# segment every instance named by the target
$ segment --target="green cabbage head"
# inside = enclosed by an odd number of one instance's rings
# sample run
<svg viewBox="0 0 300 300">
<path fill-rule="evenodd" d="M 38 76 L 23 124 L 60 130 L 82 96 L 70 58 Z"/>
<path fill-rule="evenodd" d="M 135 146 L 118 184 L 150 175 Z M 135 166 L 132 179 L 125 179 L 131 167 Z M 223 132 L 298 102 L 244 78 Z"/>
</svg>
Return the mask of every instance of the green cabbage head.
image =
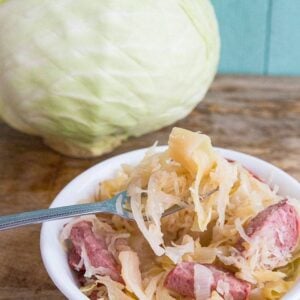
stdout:
<svg viewBox="0 0 300 300">
<path fill-rule="evenodd" d="M 218 28 L 214 12 L 209 0 L 55 0 L 0 0 L 0 109 L 2 119 L 13 127 L 26 133 L 41 136 L 48 145 L 65 154 L 81 157 L 95 156 L 110 151 L 128 137 L 141 135 L 170 124 L 186 116 L 204 96 L 214 77 L 218 63 L 220 46 Z"/>
</svg>

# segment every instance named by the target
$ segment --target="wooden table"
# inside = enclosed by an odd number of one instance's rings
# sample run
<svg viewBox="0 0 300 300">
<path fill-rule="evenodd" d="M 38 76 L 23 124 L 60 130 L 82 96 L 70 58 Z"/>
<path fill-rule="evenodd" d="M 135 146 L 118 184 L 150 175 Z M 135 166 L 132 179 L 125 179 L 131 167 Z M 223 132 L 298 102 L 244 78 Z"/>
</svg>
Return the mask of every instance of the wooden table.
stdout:
<svg viewBox="0 0 300 300">
<path fill-rule="evenodd" d="M 300 176 L 300 78 L 277 78 L 220 76 L 215 81 L 210 91 L 206 97 L 187 118 L 176 123 L 176 126 L 184 127 L 193 130 L 198 130 L 211 135 L 214 145 L 234 149 L 260 157 L 280 167 L 299 180 Z M 150 146 L 156 139 L 161 144 L 165 144 L 172 126 L 163 129 L 138 138 L 130 139 L 109 155 L 92 159 L 76 159 L 63 156 L 53 151 L 44 145 L 39 138 L 25 135 L 10 128 L 4 124 L 0 122 L 0 214 L 5 214 L 48 207 L 55 196 L 68 182 L 84 170 L 97 163 L 111 156 L 134 149 Z M 0 232 L 0 299 L 24 299 L 28 300 L 41 299 L 64 299 L 49 278 L 43 266 L 39 250 L 39 242 L 40 226 L 35 225 L 13 230 Z"/>
</svg>

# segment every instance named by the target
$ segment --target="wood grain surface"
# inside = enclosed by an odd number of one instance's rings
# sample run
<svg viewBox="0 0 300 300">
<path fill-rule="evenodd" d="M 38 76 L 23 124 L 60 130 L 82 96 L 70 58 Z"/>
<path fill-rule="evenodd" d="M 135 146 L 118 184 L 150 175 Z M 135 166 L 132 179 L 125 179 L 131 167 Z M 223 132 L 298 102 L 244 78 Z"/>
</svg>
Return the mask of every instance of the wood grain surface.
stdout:
<svg viewBox="0 0 300 300">
<path fill-rule="evenodd" d="M 226 74 L 238 74 L 283 75 L 300 75 L 300 62 L 299 58 L 300 46 L 300 20 L 299 16 L 300 6 L 300 0 L 253 0 L 249 1 L 245 0 L 228 0 L 224 1 L 216 0 L 211 0 L 214 7 L 218 21 L 222 44 L 221 51 L 221 57 L 219 67 L 219 72 Z"/>
<path fill-rule="evenodd" d="M 300 172 L 300 78 L 235 77 L 231 76 L 221 76 L 216 79 L 210 91 L 204 101 L 200 103 L 188 117 L 176 123 L 177 126 L 193 130 L 200 130 L 212 137 L 214 145 L 237 150 L 257 156 L 270 162 L 283 169 L 299 180 Z M 152 145 L 154 141 L 158 140 L 160 144 L 165 144 L 172 126 L 163 129 L 138 138 L 133 138 L 129 140 L 109 155 L 92 159 L 76 159 L 63 156 L 53 151 L 43 144 L 39 138 L 25 135 L 10 128 L 1 122 L 0 124 L 0 213 L 5 214 L 48 207 L 55 196 L 68 182 L 84 170 L 97 163 L 111 156 L 131 150 Z M 0 233 L 0 299 L 31 299 L 64 299 L 49 278 L 43 266 L 39 250 L 39 243 L 40 225 L 35 225 Z"/>
</svg>

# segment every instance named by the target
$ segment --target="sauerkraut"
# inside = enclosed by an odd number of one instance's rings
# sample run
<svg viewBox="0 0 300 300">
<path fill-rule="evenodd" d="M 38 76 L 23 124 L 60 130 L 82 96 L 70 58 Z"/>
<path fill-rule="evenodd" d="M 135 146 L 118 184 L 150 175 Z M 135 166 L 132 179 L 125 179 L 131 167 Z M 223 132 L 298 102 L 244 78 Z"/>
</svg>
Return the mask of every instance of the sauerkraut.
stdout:
<svg viewBox="0 0 300 300">
<path fill-rule="evenodd" d="M 71 225 L 84 219 L 91 220 L 99 234 L 106 230 L 106 238 L 108 249 L 113 255 L 120 266 L 122 282 L 113 281 L 108 275 L 98 274 L 96 269 L 89 264 L 84 246 L 80 263 L 85 265 L 81 290 L 92 299 L 155 299 L 160 300 L 181 299 L 181 296 L 165 288 L 164 281 L 168 273 L 180 262 L 195 262 L 203 264 L 215 264 L 231 271 L 237 277 L 253 284 L 249 299 L 278 299 L 288 291 L 300 275 L 300 251 L 298 243 L 294 250 L 284 257 L 284 264 L 272 269 L 266 267 L 270 258 L 264 245 L 272 242 L 266 237 L 263 241 L 251 239 L 244 230 L 245 225 L 261 211 L 268 207 L 281 201 L 282 197 L 246 169 L 238 162 L 228 160 L 217 153 L 212 146 L 210 138 L 205 135 L 174 127 L 170 135 L 168 149 L 163 152 L 156 152 L 155 146 L 149 149 L 143 160 L 134 166 L 122 165 L 115 177 L 101 182 L 100 189 L 97 201 L 107 199 L 126 189 L 130 198 L 130 207 L 136 222 L 124 220 L 117 216 L 82 217 L 65 226 L 62 233 L 63 240 L 68 240 Z M 202 272 L 208 268 L 196 266 L 195 279 L 206 277 L 204 281 L 199 283 L 195 282 L 195 298 L 204 299 L 209 294 L 210 299 L 223 299 L 221 290 L 228 294 L 228 286 L 224 283 L 219 284 L 215 290 L 211 291 L 208 285 L 212 278 Z M 163 212 L 174 205 L 181 205 L 184 209 L 162 218 Z M 297 206 L 296 200 L 289 200 L 293 206 Z"/>
</svg>

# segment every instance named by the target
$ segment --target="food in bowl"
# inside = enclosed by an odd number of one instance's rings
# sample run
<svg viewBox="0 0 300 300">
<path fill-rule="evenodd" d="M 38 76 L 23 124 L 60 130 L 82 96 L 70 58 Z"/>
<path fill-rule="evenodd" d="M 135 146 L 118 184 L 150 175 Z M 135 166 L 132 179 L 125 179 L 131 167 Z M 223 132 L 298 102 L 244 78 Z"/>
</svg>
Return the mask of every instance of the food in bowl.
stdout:
<svg viewBox="0 0 300 300">
<path fill-rule="evenodd" d="M 83 293 L 91 299 L 179 299 L 187 298 L 202 299 L 278 299 L 291 288 L 300 273 L 299 225 L 300 208 L 298 202 L 291 198 L 283 198 L 263 180 L 251 173 L 238 162 L 227 160 L 215 151 L 208 136 L 175 127 L 170 134 L 168 150 L 156 154 L 154 146 L 149 150 L 142 161 L 135 166 L 123 165 L 115 177 L 101 182 L 97 201 L 108 199 L 121 191 L 126 190 L 130 198 L 130 205 L 135 221 L 128 221 L 117 216 L 102 215 L 75 218 L 63 227 L 61 237 L 66 246 L 69 264 L 76 274 Z M 162 218 L 163 212 L 175 204 L 183 206 L 183 210 Z"/>
</svg>

